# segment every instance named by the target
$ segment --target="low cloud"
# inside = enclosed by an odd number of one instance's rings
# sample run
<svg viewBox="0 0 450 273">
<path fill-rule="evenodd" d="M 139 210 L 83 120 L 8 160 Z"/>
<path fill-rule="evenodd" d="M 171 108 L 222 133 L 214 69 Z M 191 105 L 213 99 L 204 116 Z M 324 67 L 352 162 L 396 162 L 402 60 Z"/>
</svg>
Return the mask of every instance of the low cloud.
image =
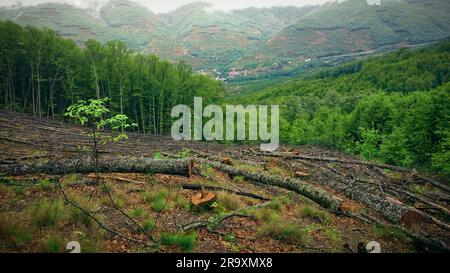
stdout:
<svg viewBox="0 0 450 273">
<path fill-rule="evenodd" d="M 205 2 L 213 4 L 214 8 L 225 11 L 236 9 L 241 9 L 251 7 L 261 7 L 284 6 L 288 6 L 292 5 L 296 6 L 315 5 L 331 1 L 329 0 L 202 0 L 198 1 L 194 0 L 131 0 L 147 7 L 152 11 L 158 13 L 162 13 L 174 10 L 183 5 L 194 2 Z M 0 6 L 11 6 L 20 3 L 23 5 L 36 5 L 49 2 L 58 3 L 66 3 L 81 7 L 87 7 L 91 3 L 99 3 L 108 2 L 108 0 L 0 0 Z"/>
</svg>

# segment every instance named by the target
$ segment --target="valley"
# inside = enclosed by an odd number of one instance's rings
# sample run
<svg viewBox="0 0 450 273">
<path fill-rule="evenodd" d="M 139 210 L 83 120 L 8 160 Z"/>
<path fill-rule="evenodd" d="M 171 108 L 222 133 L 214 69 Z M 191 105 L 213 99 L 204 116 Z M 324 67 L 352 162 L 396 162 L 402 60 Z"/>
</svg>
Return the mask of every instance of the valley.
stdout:
<svg viewBox="0 0 450 273">
<path fill-rule="evenodd" d="M 21 4 L 0 8 L 0 253 L 55 253 L 75 251 L 78 245 L 83 253 L 184 253 L 180 265 L 207 267 L 206 260 L 189 258 L 188 253 L 448 253 L 450 249 L 450 23 L 450 4 L 445 0 L 381 0 L 379 5 L 363 0 L 331 1 L 320 5 L 256 7 L 222 11 L 207 3 L 193 2 L 163 13 L 156 13 L 142 5 L 128 0 L 84 1 L 84 7 L 55 2 L 26 7 Z M 272 141 L 278 149 L 261 149 Z"/>
</svg>

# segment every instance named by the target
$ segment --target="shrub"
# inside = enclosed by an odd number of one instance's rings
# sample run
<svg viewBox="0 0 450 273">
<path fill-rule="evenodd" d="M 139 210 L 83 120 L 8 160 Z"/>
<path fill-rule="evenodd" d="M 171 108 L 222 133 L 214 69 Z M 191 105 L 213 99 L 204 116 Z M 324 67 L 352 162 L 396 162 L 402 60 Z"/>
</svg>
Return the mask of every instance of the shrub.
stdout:
<svg viewBox="0 0 450 273">
<path fill-rule="evenodd" d="M 339 231 L 333 228 L 325 228 L 324 232 L 326 237 L 327 237 L 330 242 L 335 245 L 341 245 L 342 241 L 342 239 L 341 235 Z"/>
<path fill-rule="evenodd" d="M 24 187 L 19 185 L 18 185 L 14 187 L 14 191 L 16 195 L 22 195 L 24 192 Z"/>
<path fill-rule="evenodd" d="M 291 202 L 289 198 L 290 197 L 284 196 L 278 196 L 272 200 L 269 205 L 269 208 L 276 210 L 281 211 L 282 208 L 286 205 L 290 204 Z"/>
<path fill-rule="evenodd" d="M 158 212 L 162 212 L 169 208 L 169 204 L 167 200 L 165 199 L 158 199 L 152 203 L 150 207 L 155 211 Z"/>
<path fill-rule="evenodd" d="M 161 199 L 165 199 L 168 197 L 169 193 L 167 189 L 160 187 L 162 188 L 158 188 L 153 191 L 147 191 L 143 193 L 143 196 L 146 202 L 151 203 Z"/>
<path fill-rule="evenodd" d="M 175 198 L 175 206 L 178 208 L 187 209 L 185 210 L 189 209 L 190 203 L 188 199 L 184 196 L 180 194 L 177 194 Z"/>
<path fill-rule="evenodd" d="M 107 193 L 109 192 L 110 194 L 112 191 L 112 184 L 110 183 L 104 182 L 106 183 L 101 183 L 101 188 L 102 192 Z"/>
</svg>

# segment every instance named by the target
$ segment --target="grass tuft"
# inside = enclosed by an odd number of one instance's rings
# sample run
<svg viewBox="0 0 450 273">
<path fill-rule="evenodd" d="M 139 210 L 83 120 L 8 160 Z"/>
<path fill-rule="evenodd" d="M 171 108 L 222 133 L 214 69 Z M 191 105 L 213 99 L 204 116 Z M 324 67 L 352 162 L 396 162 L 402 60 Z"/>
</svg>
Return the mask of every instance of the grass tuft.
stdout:
<svg viewBox="0 0 450 273">
<path fill-rule="evenodd" d="M 163 233 L 161 237 L 161 244 L 166 245 L 170 245 L 178 247 L 187 252 L 191 252 L 194 248 L 197 236 L 195 233 L 191 234 L 177 234 Z"/>
<path fill-rule="evenodd" d="M 52 226 L 58 223 L 59 219 L 60 221 L 63 216 L 64 210 L 64 205 L 62 201 L 58 199 L 51 202 L 47 200 L 43 199 L 31 205 L 29 209 L 29 214 L 31 222 L 36 225 L 43 227 Z"/>
<path fill-rule="evenodd" d="M 307 217 L 311 218 L 320 222 L 324 224 L 329 224 L 332 222 L 332 218 L 330 214 L 328 212 L 317 209 L 311 206 L 305 206 L 307 205 L 303 206 L 302 206 L 297 209 L 297 215 L 302 218 Z"/>
<path fill-rule="evenodd" d="M 398 229 L 394 227 L 390 227 L 374 226 L 374 232 L 377 237 L 377 238 L 381 238 L 385 239 L 390 240 L 394 239 L 404 243 L 410 243 L 412 240 L 405 232 L 400 229 Z"/>
<path fill-rule="evenodd" d="M 48 179 L 41 179 L 38 181 L 38 185 L 41 190 L 45 192 L 51 191 L 53 188 L 53 183 Z"/>
<path fill-rule="evenodd" d="M 217 200 L 228 210 L 232 211 L 236 210 L 240 208 L 239 202 L 239 198 L 235 195 L 227 192 L 219 192 L 217 195 Z"/>
<path fill-rule="evenodd" d="M 143 197 L 145 201 L 149 204 L 152 209 L 157 212 L 162 212 L 170 208 L 170 205 L 168 201 L 170 196 L 169 195 L 169 191 L 165 188 L 158 188 L 151 192 L 147 191 L 143 193 Z"/>
<path fill-rule="evenodd" d="M 143 223 L 143 227 L 146 232 L 152 232 L 154 230 L 156 223 L 156 221 L 152 219 L 148 219 Z"/>
<path fill-rule="evenodd" d="M 129 216 L 133 218 L 144 218 L 148 215 L 147 214 L 144 209 L 145 208 L 140 207 L 136 207 L 134 208 L 129 212 Z"/>
<path fill-rule="evenodd" d="M 276 221 L 272 221 L 264 223 L 260 229 L 258 233 L 261 236 L 266 236 L 271 237 L 282 242 L 287 243 L 302 244 L 307 241 L 307 231 L 301 229 L 298 225 L 289 223 L 285 223 Z"/>
<path fill-rule="evenodd" d="M 42 247 L 42 252 L 47 253 L 60 253 L 64 251 L 64 240 L 57 236 L 51 236 L 43 242 Z"/>
<path fill-rule="evenodd" d="M 16 219 L 9 215 L 5 213 L 0 213 L 0 241 L 4 243 L 5 245 L 13 247 L 19 247 L 28 242 L 32 239 L 31 233 L 27 229 L 27 228 L 20 224 Z"/>
</svg>

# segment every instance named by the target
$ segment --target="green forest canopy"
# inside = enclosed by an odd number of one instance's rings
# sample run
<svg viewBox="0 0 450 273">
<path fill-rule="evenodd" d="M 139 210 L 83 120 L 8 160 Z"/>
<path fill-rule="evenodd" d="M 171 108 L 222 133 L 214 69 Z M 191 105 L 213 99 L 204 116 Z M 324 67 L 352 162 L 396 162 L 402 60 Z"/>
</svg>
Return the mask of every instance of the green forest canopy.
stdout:
<svg viewBox="0 0 450 273">
<path fill-rule="evenodd" d="M 434 46 L 421 49 L 403 49 L 383 56 L 361 61 L 356 61 L 319 71 L 299 79 L 276 85 L 259 92 L 236 98 L 240 103 L 279 104 L 281 109 L 281 141 L 296 144 L 310 144 L 339 149 L 351 153 L 360 154 L 368 160 L 378 160 L 397 165 L 431 168 L 450 174 L 450 85 L 449 81 L 450 57 L 450 42 L 446 41 Z"/>
<path fill-rule="evenodd" d="M 107 97 L 111 98 L 110 105 L 114 113 L 126 114 L 133 122 L 138 123 L 138 130 L 143 133 L 162 134 L 170 132 L 171 123 L 170 112 L 173 106 L 181 103 L 189 106 L 193 101 L 194 96 L 204 97 L 205 102 L 219 100 L 224 93 L 222 84 L 205 76 L 193 73 L 192 68 L 183 61 L 174 65 L 153 55 L 145 55 L 132 52 L 123 42 L 113 41 L 103 45 L 94 40 L 87 41 L 84 48 L 78 48 L 73 41 L 64 39 L 49 29 L 39 29 L 29 26 L 24 28 L 10 21 L 0 22 L 1 97 L 0 104 L 6 109 L 31 113 L 36 116 L 63 117 L 66 108 L 80 100 L 97 99 Z"/>
<path fill-rule="evenodd" d="M 0 104 L 2 108 L 53 118 L 62 117 L 67 107 L 80 100 L 109 97 L 112 112 L 127 115 L 141 133 L 164 134 L 170 132 L 171 123 L 170 112 L 173 106 L 180 104 L 192 105 L 194 96 L 202 96 L 205 104 L 279 104 L 281 108 L 281 139 L 284 143 L 317 145 L 359 154 L 370 160 L 378 160 L 393 164 L 434 169 L 442 173 L 450 174 L 450 88 L 449 79 L 450 41 L 420 50 L 406 49 L 368 60 L 352 62 L 329 69 L 325 69 L 299 79 L 272 86 L 261 91 L 244 96 L 224 98 L 226 94 L 222 84 L 208 77 L 194 73 L 189 65 L 183 62 L 172 64 L 155 56 L 134 53 L 121 42 L 113 41 L 104 45 L 90 39 L 83 48 L 77 47 L 74 42 L 60 38 L 53 30 L 30 27 L 23 28 L 12 22 L 0 22 Z"/>
</svg>

